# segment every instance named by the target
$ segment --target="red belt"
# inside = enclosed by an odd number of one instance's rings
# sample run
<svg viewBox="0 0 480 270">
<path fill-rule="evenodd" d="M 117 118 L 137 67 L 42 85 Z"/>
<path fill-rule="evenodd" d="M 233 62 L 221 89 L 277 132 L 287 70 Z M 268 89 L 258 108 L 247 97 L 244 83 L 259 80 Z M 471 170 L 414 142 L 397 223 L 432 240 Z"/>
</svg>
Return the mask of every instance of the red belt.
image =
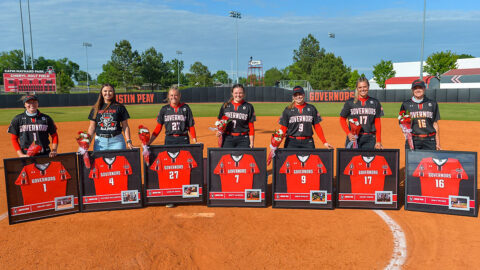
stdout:
<svg viewBox="0 0 480 270">
<path fill-rule="evenodd" d="M 238 133 L 230 132 L 232 133 L 227 133 L 227 135 L 237 136 L 241 136 L 246 135 L 249 133 L 247 132 Z"/>
<path fill-rule="evenodd" d="M 418 137 L 424 138 L 426 137 L 430 137 L 436 135 L 436 134 L 434 131 L 433 133 L 427 134 L 414 134 L 412 133 L 413 136 Z"/>
<path fill-rule="evenodd" d="M 290 136 L 288 137 L 291 138 L 299 140 L 303 140 L 310 139 L 313 138 L 311 136 L 307 137 L 303 137 L 297 136 L 298 137 Z"/>
<path fill-rule="evenodd" d="M 363 132 L 359 133 L 359 135 L 375 135 L 375 132 L 365 133 L 361 133 Z"/>
</svg>

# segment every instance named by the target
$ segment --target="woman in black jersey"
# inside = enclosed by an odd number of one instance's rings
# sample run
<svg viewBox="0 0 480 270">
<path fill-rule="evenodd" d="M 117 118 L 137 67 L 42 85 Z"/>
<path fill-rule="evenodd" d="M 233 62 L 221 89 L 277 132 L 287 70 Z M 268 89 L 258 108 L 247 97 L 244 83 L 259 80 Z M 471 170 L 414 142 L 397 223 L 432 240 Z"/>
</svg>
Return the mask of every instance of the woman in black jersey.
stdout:
<svg viewBox="0 0 480 270">
<path fill-rule="evenodd" d="M 14 117 L 10 124 L 8 131 L 11 135 L 11 142 L 16 152 L 19 157 L 27 157 L 27 149 L 34 143 L 42 147 L 42 149 L 39 154 L 42 155 L 48 155 L 51 157 L 57 156 L 58 140 L 57 129 L 55 123 L 48 115 L 41 113 L 38 109 L 39 106 L 38 97 L 34 95 L 27 95 L 22 98 L 24 104 L 25 110 L 24 112 Z M 52 144 L 50 148 L 49 135 L 52 139 Z"/>
<path fill-rule="evenodd" d="M 346 143 L 346 147 L 353 141 L 357 140 L 358 149 L 383 149 L 383 146 L 381 142 L 381 124 L 380 117 L 383 116 L 383 110 L 380 103 L 377 99 L 373 98 L 368 95 L 369 87 L 369 82 L 365 77 L 361 77 L 357 80 L 357 84 L 354 98 L 351 98 L 345 102 L 344 106 L 340 114 L 340 124 L 347 136 Z M 361 126 L 360 132 L 357 136 L 357 139 L 350 131 L 348 120 L 356 118 Z"/>
<path fill-rule="evenodd" d="M 88 117 L 90 124 L 87 132 L 93 139 L 93 135 L 96 134 L 94 141 L 94 151 L 109 150 L 119 150 L 126 149 L 127 145 L 129 149 L 133 148 L 128 121 L 130 117 L 125 107 L 116 101 L 116 97 L 114 87 L 109 84 L 104 84 L 101 89 L 97 100 Z M 122 134 L 122 130 L 126 138 L 124 139 Z"/>
<path fill-rule="evenodd" d="M 223 139 L 222 148 L 254 148 L 254 123 L 256 119 L 253 105 L 252 105 L 244 100 L 245 92 L 244 86 L 240 84 L 236 84 L 232 87 L 230 100 L 222 105 L 218 117 L 219 121 L 224 116 L 228 117 L 230 121 L 226 128 L 225 132 L 223 135 Z M 223 134 L 217 133 L 217 137 Z"/>
<path fill-rule="evenodd" d="M 421 80 L 415 80 L 412 84 L 412 97 L 402 103 L 400 111 L 407 111 L 412 120 L 411 124 L 413 145 L 414 149 L 431 150 L 441 150 L 439 132 L 439 127 L 438 120 L 440 120 L 440 114 L 438 104 L 436 101 L 430 99 L 425 96 L 426 84 Z M 408 150 L 410 147 L 408 141 L 405 146 Z"/>
<path fill-rule="evenodd" d="M 167 98 L 169 103 L 161 108 L 157 118 L 157 125 L 152 134 L 149 145 L 155 140 L 161 131 L 163 126 L 165 126 L 165 145 L 180 144 L 190 144 L 190 135 L 194 143 L 197 143 L 193 114 L 189 106 L 185 103 L 181 102 L 181 96 L 180 91 L 175 85 L 169 89 Z"/>
</svg>

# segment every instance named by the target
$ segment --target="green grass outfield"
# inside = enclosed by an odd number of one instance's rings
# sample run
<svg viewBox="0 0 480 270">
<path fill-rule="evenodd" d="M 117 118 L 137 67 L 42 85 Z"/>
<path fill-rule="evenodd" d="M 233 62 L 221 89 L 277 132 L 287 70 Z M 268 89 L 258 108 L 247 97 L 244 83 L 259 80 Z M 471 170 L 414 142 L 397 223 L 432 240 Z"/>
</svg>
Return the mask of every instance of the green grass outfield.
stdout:
<svg viewBox="0 0 480 270">
<path fill-rule="evenodd" d="M 441 119 L 447 120 L 480 121 L 480 103 L 440 103 Z M 89 106 L 83 106 L 79 107 L 60 107 L 40 108 L 40 111 L 49 115 L 57 122 L 74 121 L 86 121 L 91 107 Z M 126 105 L 128 111 L 132 119 L 155 119 L 160 109 L 165 104 L 152 104 L 150 105 Z M 280 116 L 283 110 L 289 103 L 253 103 L 257 116 Z M 221 103 L 190 103 L 189 105 L 194 113 L 194 117 L 213 117 L 217 116 Z M 343 103 L 311 103 L 316 106 L 322 116 L 338 116 L 343 106 Z M 24 112 L 20 109 L 0 109 L 0 125 L 8 125 L 15 115 Z M 396 118 L 400 107 L 400 103 L 382 103 L 386 118 Z"/>
</svg>

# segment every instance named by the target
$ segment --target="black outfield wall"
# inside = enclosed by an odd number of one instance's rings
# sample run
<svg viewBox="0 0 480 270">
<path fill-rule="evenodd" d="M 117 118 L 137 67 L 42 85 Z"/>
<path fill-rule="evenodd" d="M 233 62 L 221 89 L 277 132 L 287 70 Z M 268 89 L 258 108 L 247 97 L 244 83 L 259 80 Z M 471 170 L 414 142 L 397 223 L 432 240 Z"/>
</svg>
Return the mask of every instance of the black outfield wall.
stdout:
<svg viewBox="0 0 480 270">
<path fill-rule="evenodd" d="M 97 93 L 83 94 L 39 94 L 40 107 L 84 106 L 90 106 L 94 104 L 98 97 Z M 189 103 L 209 102 L 216 103 L 227 101 L 230 97 L 230 87 L 204 87 L 202 88 L 190 88 L 181 90 L 182 96 L 182 101 Z M 480 102 L 480 89 L 427 89 L 427 96 L 439 102 Z M 291 90 L 274 87 L 246 87 L 246 100 L 252 102 L 291 102 Z M 163 103 L 166 98 L 166 92 L 161 92 L 129 93 L 117 92 L 117 99 L 120 103 L 127 104 L 154 104 Z M 309 102 L 343 102 L 354 96 L 354 91 L 341 90 L 337 91 L 327 90 L 324 91 L 316 90 L 306 92 L 306 100 Z M 369 95 L 378 99 L 382 102 L 401 102 L 411 97 L 411 90 L 370 90 Z M 19 108 L 24 106 L 20 101 L 21 95 L 4 94 L 0 96 L 0 108 Z"/>
</svg>

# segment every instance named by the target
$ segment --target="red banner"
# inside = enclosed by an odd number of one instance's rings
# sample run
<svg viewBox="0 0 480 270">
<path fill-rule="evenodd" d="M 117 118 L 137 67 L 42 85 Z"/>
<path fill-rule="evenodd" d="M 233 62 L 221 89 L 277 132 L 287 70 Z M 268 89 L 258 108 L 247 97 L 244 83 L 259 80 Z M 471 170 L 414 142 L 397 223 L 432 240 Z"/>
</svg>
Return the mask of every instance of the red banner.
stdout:
<svg viewBox="0 0 480 270">
<path fill-rule="evenodd" d="M 117 92 L 116 97 L 118 102 L 124 104 L 153 104 L 154 100 L 155 94 L 151 93 L 146 93 L 118 94 Z"/>
<path fill-rule="evenodd" d="M 178 196 L 182 196 L 183 194 L 182 188 L 172 188 L 170 189 L 148 189 L 147 192 L 147 197 L 159 197 Z M 201 186 L 199 189 L 199 195 L 203 195 Z M 189 196 L 192 197 L 194 196 Z"/>
<path fill-rule="evenodd" d="M 275 193 L 274 197 L 276 201 L 310 201 L 310 194 L 308 193 Z M 331 201 L 331 195 L 329 192 L 327 195 L 327 202 Z"/>
<path fill-rule="evenodd" d="M 56 73 L 45 72 L 41 73 L 33 71 L 28 71 L 22 72 L 19 71 L 15 72 L 7 72 L 3 74 L 5 92 L 56 92 Z"/>
<path fill-rule="evenodd" d="M 121 194 L 117 194 L 98 195 L 94 196 L 84 196 L 83 199 L 83 204 L 87 204 L 106 203 L 117 202 L 121 202 L 122 200 Z M 141 195 L 139 192 L 137 195 L 139 200 L 141 199 Z"/>
<path fill-rule="evenodd" d="M 46 202 L 35 204 L 29 205 L 16 207 L 12 207 L 10 210 L 11 212 L 11 216 L 14 216 L 26 214 L 55 209 L 55 202 L 53 201 L 48 201 L 50 202 Z M 78 205 L 78 197 L 74 197 L 74 205 Z"/>
</svg>

